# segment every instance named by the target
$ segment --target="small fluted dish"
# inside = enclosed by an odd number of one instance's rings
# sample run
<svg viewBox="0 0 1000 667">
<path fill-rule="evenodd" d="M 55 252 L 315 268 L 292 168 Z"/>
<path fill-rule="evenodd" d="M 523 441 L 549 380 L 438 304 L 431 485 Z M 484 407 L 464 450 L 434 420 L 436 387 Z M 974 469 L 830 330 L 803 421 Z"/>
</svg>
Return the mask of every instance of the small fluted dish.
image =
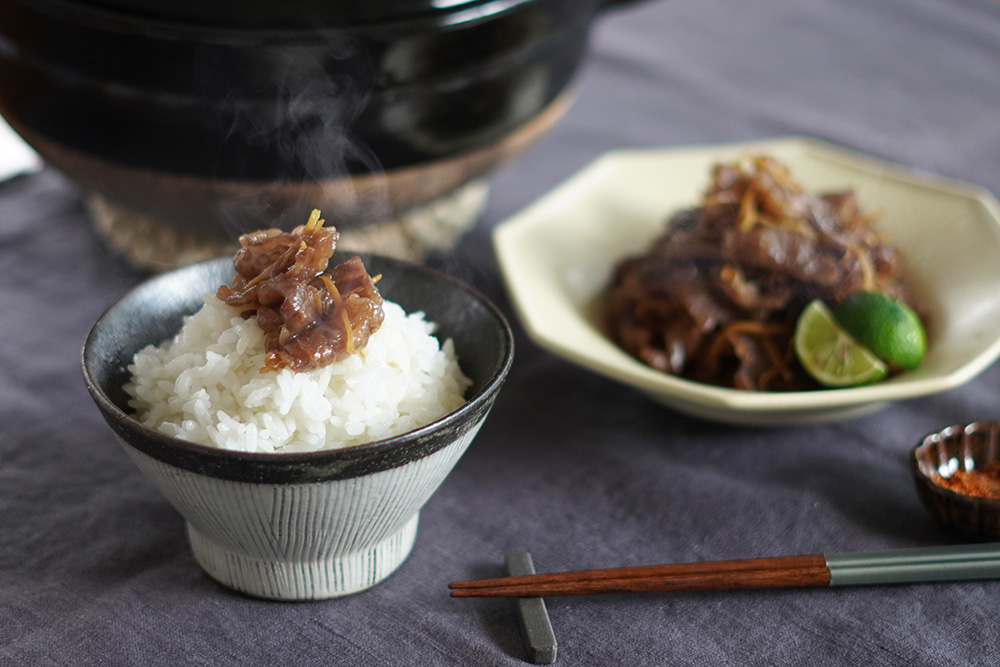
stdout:
<svg viewBox="0 0 1000 667">
<path fill-rule="evenodd" d="M 757 426 L 779 426 L 840 420 L 870 413 L 897 401 L 930 395 L 963 385 L 991 365 L 1000 354 L 1000 206 L 992 195 L 980 187 L 914 171 L 812 139 L 794 138 L 670 149 L 621 150 L 607 154 L 495 229 L 493 238 L 496 255 L 519 320 L 535 343 L 568 361 L 637 390 L 675 410 L 711 421 Z M 920 368 L 872 385 L 840 389 L 791 392 L 754 392 L 699 383 L 658 371 L 627 354 L 608 334 L 605 299 L 613 268 L 625 257 L 643 252 L 673 212 L 698 204 L 713 164 L 761 153 L 771 155 L 789 167 L 791 174 L 809 190 L 819 192 L 853 188 L 865 209 L 882 213 L 877 227 L 904 255 L 903 281 L 928 315 L 929 350 Z"/>
<path fill-rule="evenodd" d="M 919 497 L 926 507 L 942 522 L 973 537 L 988 539 L 1000 538 L 1000 480 L 996 469 L 1000 462 L 1000 422 L 980 421 L 962 425 L 953 425 L 928 435 L 912 450 L 911 465 Z"/>
<path fill-rule="evenodd" d="M 508 323 L 498 309 L 477 291 L 431 268 L 385 257 L 363 256 L 371 275 L 381 274 L 379 291 L 409 312 L 421 311 L 436 324 L 439 340 L 451 339 L 462 371 L 472 382 L 465 395 L 467 403 L 432 423 L 399 436 L 353 447 L 295 454 L 249 453 L 216 449 L 175 438 L 143 425 L 133 416 L 123 386 L 131 377 L 127 367 L 138 350 L 171 338 L 181 327 L 183 317 L 199 309 L 204 295 L 229 282 L 234 274 L 231 258 L 222 258 L 171 271 L 141 284 L 109 308 L 96 322 L 85 341 L 82 363 L 85 382 L 98 408 L 130 458 L 186 519 L 188 536 L 196 561 L 215 580 L 242 593 L 270 599 L 303 600 L 339 597 L 370 588 L 397 570 L 410 554 L 415 541 L 420 510 L 443 481 L 481 428 L 511 367 L 514 343 Z"/>
</svg>

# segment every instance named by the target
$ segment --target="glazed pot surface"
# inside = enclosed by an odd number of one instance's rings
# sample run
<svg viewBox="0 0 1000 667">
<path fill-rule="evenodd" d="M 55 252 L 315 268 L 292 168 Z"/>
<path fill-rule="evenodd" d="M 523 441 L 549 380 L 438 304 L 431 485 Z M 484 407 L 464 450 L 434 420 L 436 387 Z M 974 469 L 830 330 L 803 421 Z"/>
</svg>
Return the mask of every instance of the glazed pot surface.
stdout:
<svg viewBox="0 0 1000 667">
<path fill-rule="evenodd" d="M 381 228 L 365 236 L 355 248 L 415 259 L 433 249 L 445 249 L 475 221 L 484 204 L 449 203 L 445 222 L 421 223 L 414 233 L 400 231 L 401 217 L 430 203 L 456 198 L 469 202 L 469 194 L 455 194 L 520 155 L 560 118 L 573 99 L 571 83 L 584 55 L 589 27 L 602 6 L 598 0 L 491 0 L 471 2 L 361 2 L 331 5 L 298 0 L 290 5 L 254 2 L 238 17 L 225 15 L 215 3 L 151 3 L 146 0 L 14 0 L 0 5 L 0 113 L 49 162 L 93 195 L 90 210 L 106 240 L 141 265 L 183 263 L 173 248 L 232 241 L 245 230 L 236 221 L 246 221 L 250 228 L 289 227 L 317 207 L 341 230 Z M 160 248 L 134 250 L 133 239 L 153 239 L 168 257 L 150 259 Z"/>
<path fill-rule="evenodd" d="M 5 82 L 0 107 L 16 126 L 67 149 L 123 166 L 226 180 L 318 180 L 399 168 L 455 157 L 498 142 L 547 108 L 568 85 L 582 56 L 593 8 L 556 0 L 513 3 L 501 12 L 496 2 L 477 5 L 499 13 L 483 18 L 457 11 L 386 24 L 303 28 L 236 28 L 157 22 L 135 15 L 98 12 L 86 3 L 62 5 L 58 12 L 41 3 L 6 3 L 0 6 L 0 30 L 9 47 L 0 52 L 0 77 Z"/>
</svg>

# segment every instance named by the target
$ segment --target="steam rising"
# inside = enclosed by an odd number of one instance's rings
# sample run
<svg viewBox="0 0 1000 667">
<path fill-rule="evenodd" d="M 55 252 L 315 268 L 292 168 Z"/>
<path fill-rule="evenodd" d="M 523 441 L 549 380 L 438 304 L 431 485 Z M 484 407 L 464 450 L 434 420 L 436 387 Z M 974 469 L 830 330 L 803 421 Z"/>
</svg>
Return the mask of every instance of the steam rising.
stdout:
<svg viewBox="0 0 1000 667">
<path fill-rule="evenodd" d="M 237 161 L 239 185 L 232 180 L 232 169 L 218 169 L 222 175 L 216 180 L 218 217 L 233 238 L 248 231 L 270 227 L 289 229 L 306 221 L 311 210 L 319 208 L 330 224 L 374 222 L 389 217 L 390 206 L 381 164 L 374 153 L 350 128 L 369 103 L 374 86 L 374 72 L 369 58 L 354 41 L 340 34 L 313 34 L 312 39 L 325 41 L 324 49 L 316 49 L 314 43 L 304 43 L 301 48 L 261 44 L 257 60 L 240 73 L 238 83 L 227 86 L 218 106 L 218 118 L 224 137 L 219 146 L 219 160 Z"/>
</svg>

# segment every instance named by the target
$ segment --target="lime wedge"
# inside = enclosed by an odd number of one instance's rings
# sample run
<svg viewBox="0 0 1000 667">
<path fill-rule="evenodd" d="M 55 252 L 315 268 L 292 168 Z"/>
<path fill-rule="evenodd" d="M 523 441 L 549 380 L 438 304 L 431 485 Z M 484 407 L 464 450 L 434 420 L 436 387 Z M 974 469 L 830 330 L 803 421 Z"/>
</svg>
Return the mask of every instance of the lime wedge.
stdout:
<svg viewBox="0 0 1000 667">
<path fill-rule="evenodd" d="M 794 335 L 794 349 L 801 365 L 816 381 L 827 387 L 844 387 L 868 384 L 885 378 L 888 373 L 888 366 L 868 349 L 840 327 L 827 306 L 821 300 L 817 299 L 810 302 L 799 316 Z"/>
<path fill-rule="evenodd" d="M 919 366 L 926 353 L 927 342 L 925 330 L 919 316 L 907 305 L 883 293 L 872 291 L 858 291 L 848 295 L 832 309 L 832 314 L 841 327 L 880 358 L 891 366 L 912 370 Z"/>
</svg>

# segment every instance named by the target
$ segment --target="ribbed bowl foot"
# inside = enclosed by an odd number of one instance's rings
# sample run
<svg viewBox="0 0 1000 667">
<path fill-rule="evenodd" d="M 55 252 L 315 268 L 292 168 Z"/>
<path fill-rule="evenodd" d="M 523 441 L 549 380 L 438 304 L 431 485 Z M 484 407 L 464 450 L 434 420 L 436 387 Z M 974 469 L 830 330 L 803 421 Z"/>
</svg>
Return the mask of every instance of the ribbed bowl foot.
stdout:
<svg viewBox="0 0 1000 667">
<path fill-rule="evenodd" d="M 371 548 L 327 559 L 306 561 L 278 561 L 254 557 L 232 551 L 207 537 L 188 524 L 187 531 L 195 559 L 208 575 L 223 585 L 255 597 L 282 600 L 316 600 L 340 597 L 365 590 L 384 580 L 403 564 L 411 552 L 416 538 L 419 514 L 415 516 L 398 531 Z"/>
</svg>

